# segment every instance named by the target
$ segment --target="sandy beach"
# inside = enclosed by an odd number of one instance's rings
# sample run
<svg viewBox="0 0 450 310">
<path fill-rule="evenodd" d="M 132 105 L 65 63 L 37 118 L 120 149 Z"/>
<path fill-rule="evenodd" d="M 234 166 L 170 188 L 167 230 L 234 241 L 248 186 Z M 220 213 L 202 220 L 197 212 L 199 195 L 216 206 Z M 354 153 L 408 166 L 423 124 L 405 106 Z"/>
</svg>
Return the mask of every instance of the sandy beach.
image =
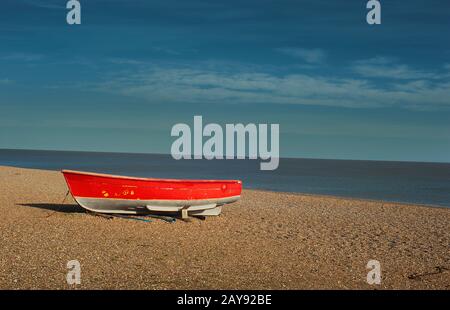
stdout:
<svg viewBox="0 0 450 310">
<path fill-rule="evenodd" d="M 109 219 L 88 214 L 69 197 L 62 203 L 68 188 L 60 172 L 0 167 L 0 289 L 276 289 L 450 289 L 450 209 L 341 198 L 244 190 L 240 202 L 225 206 L 222 215 L 204 220 L 180 221 L 169 223 L 159 220 L 148 223 L 117 218 Z M 66 281 L 67 261 L 75 259 L 81 263 L 81 285 L 69 286 Z M 372 259 L 381 262 L 382 280 L 381 285 L 369 285 L 366 281 L 367 272 L 366 265 Z"/>
</svg>

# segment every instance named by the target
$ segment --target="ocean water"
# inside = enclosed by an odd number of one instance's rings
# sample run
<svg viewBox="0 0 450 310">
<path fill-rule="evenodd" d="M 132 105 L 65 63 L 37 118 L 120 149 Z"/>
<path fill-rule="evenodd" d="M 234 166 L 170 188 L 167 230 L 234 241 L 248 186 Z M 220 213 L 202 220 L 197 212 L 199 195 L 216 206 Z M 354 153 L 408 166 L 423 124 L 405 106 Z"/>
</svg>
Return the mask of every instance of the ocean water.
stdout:
<svg viewBox="0 0 450 310">
<path fill-rule="evenodd" d="M 260 171 L 259 166 L 260 160 L 175 160 L 169 155 L 79 152 L 52 151 L 0 150 L 0 165 L 30 168 L 54 170 L 68 169 L 144 177 L 203 179 L 242 179 L 245 188 L 290 192 L 340 196 L 450 207 L 450 163 L 428 163 L 342 160 L 296 159 L 280 159 L 279 169 L 272 171 Z"/>
</svg>

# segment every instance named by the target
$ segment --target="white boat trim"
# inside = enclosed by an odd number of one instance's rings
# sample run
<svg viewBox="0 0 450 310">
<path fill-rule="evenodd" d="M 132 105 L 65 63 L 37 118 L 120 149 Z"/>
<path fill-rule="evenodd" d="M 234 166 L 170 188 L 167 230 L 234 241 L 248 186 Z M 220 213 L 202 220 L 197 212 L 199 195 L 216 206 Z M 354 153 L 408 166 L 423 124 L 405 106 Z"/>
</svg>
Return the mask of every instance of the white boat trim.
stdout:
<svg viewBox="0 0 450 310">
<path fill-rule="evenodd" d="M 153 206 L 147 205 L 147 209 L 151 211 L 162 212 L 175 212 L 180 211 L 185 207 L 181 206 L 160 206 L 162 205 L 157 206 L 151 205 Z M 194 211 L 205 210 L 214 208 L 218 205 L 216 204 L 209 204 L 205 205 L 201 205 L 191 206 L 187 207 L 188 211 Z"/>
<path fill-rule="evenodd" d="M 189 200 L 146 200 L 124 199 L 98 198 L 78 197 L 74 197 L 77 203 L 82 207 L 92 212 L 107 213 L 134 214 L 142 214 L 154 212 L 177 212 L 185 209 L 194 215 L 216 215 L 220 214 L 222 204 L 232 203 L 240 199 L 240 196 L 231 196 L 231 197 L 211 199 Z M 203 212 L 208 210 L 212 210 L 209 212 Z"/>
</svg>

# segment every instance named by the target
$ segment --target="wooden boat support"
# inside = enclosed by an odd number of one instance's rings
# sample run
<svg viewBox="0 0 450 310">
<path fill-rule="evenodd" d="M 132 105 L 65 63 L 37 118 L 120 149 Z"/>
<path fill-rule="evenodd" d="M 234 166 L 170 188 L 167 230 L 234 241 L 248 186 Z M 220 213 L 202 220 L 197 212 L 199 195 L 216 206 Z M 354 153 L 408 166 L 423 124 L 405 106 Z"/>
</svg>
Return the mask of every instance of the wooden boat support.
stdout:
<svg viewBox="0 0 450 310">
<path fill-rule="evenodd" d="M 187 219 L 188 217 L 188 210 L 189 206 L 186 206 L 182 208 L 181 213 L 182 219 Z"/>
<path fill-rule="evenodd" d="M 242 189 L 242 182 L 238 180 L 187 180 L 142 178 L 101 174 L 67 170 L 62 171 L 73 198 L 80 206 L 92 212 L 126 214 L 173 213 L 181 213 L 182 219 L 191 216 L 215 216 L 221 214 L 222 206 L 239 200 Z"/>
</svg>

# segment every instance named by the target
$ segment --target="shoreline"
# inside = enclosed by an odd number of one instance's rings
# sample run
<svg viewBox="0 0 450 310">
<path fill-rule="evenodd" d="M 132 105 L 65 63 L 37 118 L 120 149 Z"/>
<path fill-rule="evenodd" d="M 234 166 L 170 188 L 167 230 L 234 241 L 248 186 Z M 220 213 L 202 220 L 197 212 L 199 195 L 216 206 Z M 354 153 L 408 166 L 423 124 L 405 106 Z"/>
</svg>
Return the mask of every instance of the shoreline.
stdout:
<svg viewBox="0 0 450 310">
<path fill-rule="evenodd" d="M 369 202 L 373 202 L 389 204 L 393 204 L 415 206 L 429 208 L 439 208 L 450 209 L 450 206 L 441 205 L 435 204 L 415 203 L 411 202 L 393 201 L 379 199 L 363 198 L 347 196 L 340 196 L 329 194 L 321 194 L 301 192 L 277 191 L 278 190 L 259 188 L 245 188 L 245 184 L 243 184 L 243 190 L 255 191 L 277 193 L 282 194 L 306 196 L 326 198 L 330 198 L 350 200 L 355 200 L 363 202 L 365 201 Z M 0 165 L 0 168 L 5 168 L 24 169 L 45 171 L 60 172 L 62 170 L 51 170 L 40 168 L 29 168 L 17 166 Z M 164 153 L 160 155 L 165 155 Z"/>
<path fill-rule="evenodd" d="M 396 201 L 392 201 L 377 199 L 362 198 L 346 196 L 340 196 L 324 194 L 318 194 L 299 192 L 294 192 L 280 191 L 265 189 L 258 189 L 250 188 L 245 190 L 251 191 L 267 193 L 267 192 L 291 195 L 307 196 L 321 198 L 330 198 L 346 200 L 353 200 L 363 202 L 368 202 L 388 204 L 393 205 L 410 206 L 427 208 L 450 209 L 450 207 L 439 205 L 427 204 L 404 202 Z"/>
<path fill-rule="evenodd" d="M 38 170 L 0 166 L 0 230 L 0 288 L 5 289 L 291 289 L 450 289 L 450 258 L 448 254 L 450 242 L 450 208 L 326 196 L 258 190 L 243 190 L 241 201 L 225 206 L 221 216 L 187 222 L 177 221 L 172 224 L 154 219 L 147 223 L 118 218 L 108 219 L 88 214 L 70 198 L 62 202 L 67 190 L 63 176 L 57 171 Z M 369 285 L 366 280 L 368 260 L 380 260 L 383 280 L 380 285 Z M 66 283 L 67 261 L 78 259 L 81 265 L 81 285 L 71 286 Z"/>
</svg>

